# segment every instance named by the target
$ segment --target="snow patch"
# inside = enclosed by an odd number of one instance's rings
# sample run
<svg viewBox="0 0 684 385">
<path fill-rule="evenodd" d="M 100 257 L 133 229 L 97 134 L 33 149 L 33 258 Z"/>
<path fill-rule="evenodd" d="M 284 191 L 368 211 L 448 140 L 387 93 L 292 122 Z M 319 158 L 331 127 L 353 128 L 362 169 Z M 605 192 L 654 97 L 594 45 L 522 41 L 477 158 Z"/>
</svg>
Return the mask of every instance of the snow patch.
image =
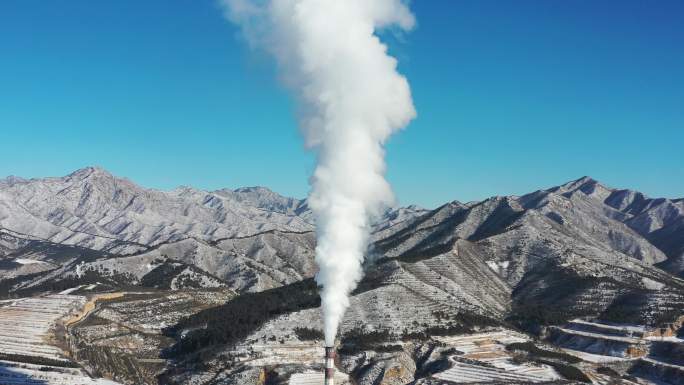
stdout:
<svg viewBox="0 0 684 385">
<path fill-rule="evenodd" d="M 665 284 L 653 280 L 646 277 L 642 277 L 642 282 L 645 287 L 650 290 L 660 290 L 664 288 Z"/>
<path fill-rule="evenodd" d="M 24 265 L 39 264 L 47 264 L 47 262 L 36 260 L 29 259 L 23 258 L 16 258 L 18 259 L 14 259 L 14 262 Z"/>
<path fill-rule="evenodd" d="M 499 262 L 492 260 L 486 262 L 489 267 L 494 271 L 498 273 L 500 273 L 508 268 L 510 263 L 509 261 L 501 261 Z"/>
</svg>

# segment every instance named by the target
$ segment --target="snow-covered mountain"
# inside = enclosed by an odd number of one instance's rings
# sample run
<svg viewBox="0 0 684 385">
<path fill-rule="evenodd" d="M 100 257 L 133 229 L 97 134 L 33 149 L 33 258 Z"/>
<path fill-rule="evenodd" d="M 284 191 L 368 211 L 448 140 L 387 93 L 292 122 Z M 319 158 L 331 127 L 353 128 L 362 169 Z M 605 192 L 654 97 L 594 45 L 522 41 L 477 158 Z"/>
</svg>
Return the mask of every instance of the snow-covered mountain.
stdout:
<svg viewBox="0 0 684 385">
<path fill-rule="evenodd" d="M 659 326 L 680 316 L 684 298 L 684 199 L 651 199 L 636 191 L 611 189 L 590 178 L 584 178 L 521 196 L 500 196 L 465 204 L 454 200 L 431 211 L 412 206 L 388 210 L 375 227 L 364 278 L 350 300 L 352 304 L 341 325 L 341 338 L 352 341 L 361 326 L 382 344 L 397 340 L 420 341 L 426 336 L 460 333 L 503 323 L 535 333 L 577 317 L 594 317 L 602 320 Z M 313 281 L 315 240 L 313 218 L 305 200 L 284 197 L 263 187 L 203 191 L 187 187 L 166 191 L 150 190 L 91 166 L 60 178 L 29 179 L 10 177 L 0 181 L 0 294 L 14 296 L 62 290 L 86 284 L 94 290 L 160 290 L 229 288 L 241 295 L 222 306 L 188 314 L 166 334 L 178 340 L 170 351 L 178 361 L 191 360 L 201 349 L 205 369 L 181 370 L 165 380 L 169 383 L 201 383 L 222 373 L 228 383 L 242 383 L 244 373 L 260 375 L 263 366 L 226 368 L 222 357 L 242 357 L 239 347 L 260 343 L 301 343 L 293 331 L 305 324 L 315 329 L 321 322 Z M 390 373 L 384 360 L 348 355 L 347 373 L 355 373 L 358 383 L 380 383 L 372 379 Z M 403 356 L 396 364 L 408 379 L 426 362 Z M 255 306 L 261 310 L 246 323 L 230 317 L 252 313 Z"/>
<path fill-rule="evenodd" d="M 427 351 L 437 350 L 439 345 L 422 344 L 426 337 L 467 334 L 494 325 L 512 325 L 543 338 L 550 330 L 553 341 L 594 351 L 614 349 L 611 338 L 599 333 L 589 337 L 552 328 L 578 318 L 591 318 L 613 325 L 639 325 L 643 328 L 666 327 L 684 315 L 684 285 L 678 263 L 682 255 L 670 252 L 681 246 L 682 238 L 668 238 L 668 250 L 648 236 L 658 231 L 670 231 L 683 216 L 676 209 L 682 200 L 648 199 L 639 209 L 615 198 L 625 191 L 610 189 L 587 177 L 561 185 L 521 196 L 505 196 L 464 204 L 455 201 L 391 225 L 377 227 L 371 252 L 374 262 L 368 264 L 366 275 L 351 298 L 351 305 L 340 326 L 341 344 L 352 347 L 345 357 L 345 372 L 353 374 L 357 384 L 413 384 L 423 374 Z M 238 301 L 186 318 L 169 333 L 178 339 L 171 353 L 191 361 L 200 352 L 213 352 L 204 363 L 210 369 L 181 371 L 167 379 L 171 384 L 202 383 L 218 376 L 231 385 L 241 383 L 246 372 L 254 379 L 263 368 L 257 365 L 225 367 L 222 358 L 242 354 L 234 345 L 245 347 L 270 341 L 295 345 L 302 342 L 291 332 L 302 325 L 321 325 L 320 315 L 311 286 L 298 283 L 271 290 L 254 300 L 261 304 L 293 297 L 293 303 L 277 306 L 257 322 L 241 328 L 225 328 L 234 313 L 249 306 Z M 649 215 L 655 225 L 642 228 L 635 225 L 640 215 Z M 408 341 L 398 353 L 387 353 L 388 346 L 397 346 L 401 341 Z M 651 372 L 666 371 L 671 368 L 656 361 Z M 267 352 L 278 347 L 275 343 L 262 348 Z M 358 338 L 376 341 L 360 343 Z M 669 376 L 680 379 L 684 370 L 679 374 Z M 653 378 L 665 378 L 662 372 Z"/>
<path fill-rule="evenodd" d="M 107 260 L 96 262 L 95 266 L 132 274 L 139 278 L 162 256 L 186 263 L 233 282 L 232 286 L 239 290 L 258 290 L 296 281 L 312 275 L 313 219 L 304 200 L 284 197 L 264 187 L 225 189 L 210 192 L 184 187 L 169 191 L 145 189 L 126 179 L 115 177 L 101 168 L 88 167 L 59 178 L 29 179 L 10 177 L 0 181 L 0 251 L 7 255 L 30 242 L 32 253 L 38 244 L 85 249 L 117 258 L 114 268 Z M 514 286 L 522 277 L 531 255 L 549 255 L 553 243 L 566 250 L 581 246 L 584 254 L 599 255 L 606 261 L 616 255 L 629 256 L 632 264 L 636 260 L 647 266 L 656 265 L 677 276 L 684 272 L 684 200 L 651 199 L 635 191 L 610 189 L 590 178 L 585 177 L 560 186 L 519 197 L 496 197 L 480 202 L 464 204 L 455 201 L 431 211 L 412 206 L 390 210 L 376 228 L 373 255 L 387 258 L 452 245 L 458 240 L 476 243 L 493 255 L 486 263 Z M 31 258 L 41 259 L 39 252 Z"/>
<path fill-rule="evenodd" d="M 29 179 L 10 177 L 0 181 L 0 252 L 13 258 L 5 258 L 5 277 L 20 277 L 30 273 L 33 280 L 21 283 L 21 288 L 40 287 L 59 278 L 83 276 L 84 272 L 134 284 L 149 280 L 148 274 L 171 281 L 189 275 L 199 282 L 220 282 L 239 292 L 263 290 L 293 283 L 313 276 L 314 224 L 305 200 L 284 197 L 262 186 L 210 192 L 184 187 L 169 191 L 148 190 L 99 168 L 89 167 L 60 178 Z M 680 277 L 684 270 L 684 200 L 651 199 L 638 192 L 607 188 L 588 176 L 562 185 L 521 196 L 505 196 L 464 204 L 454 201 L 431 211 L 412 206 L 390 210 L 375 228 L 370 256 L 377 261 L 422 261 L 409 270 L 439 256 L 442 265 L 471 273 L 455 283 L 457 290 L 468 295 L 460 300 L 490 313 L 504 314 L 510 307 L 512 288 L 518 288 L 513 297 L 524 298 L 520 285 L 542 271 L 616 278 L 615 269 L 630 271 L 624 279 L 633 279 L 632 274 L 647 274 L 639 282 L 668 279 L 665 271 Z M 467 283 L 468 279 L 503 280 L 511 289 L 492 294 L 498 284 L 475 292 Z M 462 266 L 467 255 L 474 256 L 469 269 Z M 530 285 L 536 287 L 544 280 L 534 280 Z"/>
<path fill-rule="evenodd" d="M 184 187 L 169 191 L 145 189 L 126 179 L 116 177 L 101 168 L 88 167 L 59 178 L 29 179 L 10 177 L 0 181 L 0 251 L 4 254 L 14 253 L 16 258 L 39 260 L 46 262 L 28 267 L 21 264 L 10 275 L 55 269 L 51 275 L 62 276 L 76 273 L 76 265 L 81 270 L 124 274 L 135 283 L 168 259 L 195 267 L 227 282 L 233 289 L 257 291 L 297 281 L 314 274 L 313 255 L 314 241 L 312 217 L 305 200 L 284 197 L 264 187 L 250 187 L 233 190 L 223 189 L 211 192 Z M 422 213 L 421 209 L 413 207 L 387 211 L 387 218 L 377 226 L 387 227 Z M 70 260 L 53 264 L 54 249 L 72 250 Z M 84 259 L 73 250 L 88 250 L 90 258 Z"/>
<path fill-rule="evenodd" d="M 264 188 L 248 188 L 210 192 L 184 187 L 169 191 L 145 189 L 126 179 L 118 178 L 99 168 L 89 167 L 77 171 L 64 177 L 26 180 L 12 177 L 0 181 L 0 226 L 7 230 L 56 243 L 75 245 L 118 253 L 126 253 L 167 242 L 195 237 L 207 240 L 234 237 L 243 237 L 270 230 L 289 231 L 310 231 L 313 227 L 294 212 L 303 203 L 299 200 L 282 197 Z"/>
</svg>

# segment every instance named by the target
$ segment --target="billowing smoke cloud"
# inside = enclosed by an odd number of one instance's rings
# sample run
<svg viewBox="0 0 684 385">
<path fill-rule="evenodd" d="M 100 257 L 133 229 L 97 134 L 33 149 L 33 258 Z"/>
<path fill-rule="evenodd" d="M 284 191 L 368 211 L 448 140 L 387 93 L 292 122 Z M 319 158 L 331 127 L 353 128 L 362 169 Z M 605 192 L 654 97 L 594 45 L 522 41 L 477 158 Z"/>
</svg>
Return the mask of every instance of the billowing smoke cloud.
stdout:
<svg viewBox="0 0 684 385">
<path fill-rule="evenodd" d="M 284 83 L 295 92 L 300 103 L 300 124 L 308 146 L 317 152 L 317 165 L 312 177 L 309 204 L 315 215 L 317 230 L 316 260 L 319 270 L 316 280 L 322 287 L 321 294 L 326 345 L 333 345 L 339 323 L 349 304 L 349 295 L 362 277 L 362 262 L 368 247 L 371 222 L 394 200 L 391 189 L 385 178 L 384 143 L 393 132 L 405 126 L 416 116 L 408 83 L 396 70 L 397 60 L 387 55 L 387 48 L 375 34 L 379 29 L 394 27 L 409 30 L 414 26 L 414 18 L 405 3 L 397 0 L 223 0 L 229 19 L 239 25 L 251 43 L 270 52 L 277 60 Z"/>
</svg>

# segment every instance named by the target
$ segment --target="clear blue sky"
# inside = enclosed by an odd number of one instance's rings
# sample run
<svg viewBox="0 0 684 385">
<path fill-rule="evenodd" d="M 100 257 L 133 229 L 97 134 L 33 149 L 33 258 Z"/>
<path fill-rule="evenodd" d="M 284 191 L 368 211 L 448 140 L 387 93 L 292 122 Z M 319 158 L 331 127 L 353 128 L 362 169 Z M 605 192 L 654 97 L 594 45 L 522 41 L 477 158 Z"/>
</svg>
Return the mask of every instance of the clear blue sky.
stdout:
<svg viewBox="0 0 684 385">
<path fill-rule="evenodd" d="M 419 23 L 416 31 L 401 37 L 385 36 L 411 84 L 419 116 L 408 129 L 392 139 L 388 147 L 388 175 L 402 204 L 416 203 L 430 207 L 455 199 L 465 201 L 500 195 L 523 193 L 589 175 L 611 186 L 636 188 L 653 196 L 684 197 L 684 1 L 508 0 L 419 0 L 411 4 Z M 76 1 L 8 0 L 0 1 L 0 174 L 30 177 L 63 175 L 82 166 L 99 165 L 144 186 L 167 189 L 184 184 L 206 189 L 262 184 L 286 195 L 304 197 L 308 191 L 307 178 L 313 167 L 312 155 L 305 152 L 296 127 L 290 98 L 278 85 L 270 59 L 247 49 L 213 0 L 145 0 Z"/>
</svg>

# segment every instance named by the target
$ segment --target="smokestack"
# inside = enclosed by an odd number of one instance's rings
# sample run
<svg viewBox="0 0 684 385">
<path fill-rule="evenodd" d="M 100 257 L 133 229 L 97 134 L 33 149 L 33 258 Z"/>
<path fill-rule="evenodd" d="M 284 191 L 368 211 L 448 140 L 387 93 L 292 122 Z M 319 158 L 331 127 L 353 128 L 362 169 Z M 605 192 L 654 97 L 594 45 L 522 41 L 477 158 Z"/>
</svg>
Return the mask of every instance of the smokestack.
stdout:
<svg viewBox="0 0 684 385">
<path fill-rule="evenodd" d="M 335 348 L 331 346 L 325 346 L 325 368 L 324 385 L 334 385 L 334 370 L 335 372 L 334 365 L 335 357 L 336 353 L 335 352 Z"/>
</svg>

